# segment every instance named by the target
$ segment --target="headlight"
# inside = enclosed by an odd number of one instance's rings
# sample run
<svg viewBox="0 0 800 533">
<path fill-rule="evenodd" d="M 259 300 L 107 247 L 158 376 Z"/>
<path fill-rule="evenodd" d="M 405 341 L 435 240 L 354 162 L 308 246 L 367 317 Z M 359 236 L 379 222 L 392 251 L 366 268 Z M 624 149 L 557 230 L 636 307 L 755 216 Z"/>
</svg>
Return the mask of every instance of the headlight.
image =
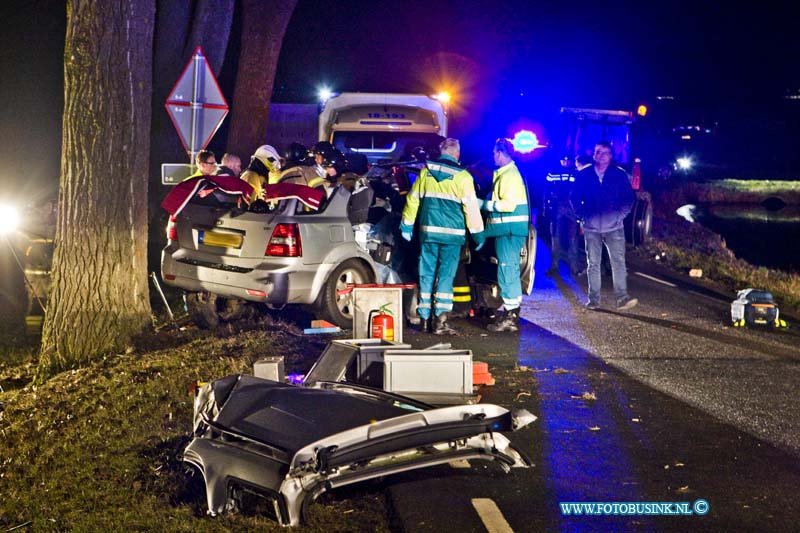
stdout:
<svg viewBox="0 0 800 533">
<path fill-rule="evenodd" d="M 17 210 L 13 206 L 7 205 L 0 205 L 0 235 L 6 235 L 16 231 L 19 224 L 19 216 Z"/>
<path fill-rule="evenodd" d="M 693 160 L 689 157 L 681 157 L 676 160 L 677 169 L 681 170 L 686 171 L 691 169 L 693 165 Z"/>
</svg>

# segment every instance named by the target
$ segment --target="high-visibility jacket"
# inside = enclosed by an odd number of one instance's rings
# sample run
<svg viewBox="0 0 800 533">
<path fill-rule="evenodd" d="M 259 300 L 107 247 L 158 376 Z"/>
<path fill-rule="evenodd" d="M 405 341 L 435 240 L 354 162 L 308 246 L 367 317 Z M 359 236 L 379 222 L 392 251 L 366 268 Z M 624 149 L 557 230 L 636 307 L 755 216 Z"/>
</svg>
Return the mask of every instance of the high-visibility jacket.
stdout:
<svg viewBox="0 0 800 533">
<path fill-rule="evenodd" d="M 419 215 L 420 238 L 422 242 L 431 242 L 445 244 L 463 244 L 466 240 L 467 228 L 473 235 L 482 233 L 484 229 L 478 201 L 475 192 L 473 178 L 467 171 L 462 169 L 453 158 L 442 156 L 440 160 L 428 161 L 406 197 L 406 205 L 402 213 L 401 231 L 412 233 L 415 221 Z"/>
<path fill-rule="evenodd" d="M 530 214 L 524 182 L 514 162 L 513 161 L 496 170 L 493 175 L 493 189 L 490 198 L 483 203 L 482 209 L 488 213 L 484 237 L 494 237 L 508 235 L 527 236 Z"/>
</svg>

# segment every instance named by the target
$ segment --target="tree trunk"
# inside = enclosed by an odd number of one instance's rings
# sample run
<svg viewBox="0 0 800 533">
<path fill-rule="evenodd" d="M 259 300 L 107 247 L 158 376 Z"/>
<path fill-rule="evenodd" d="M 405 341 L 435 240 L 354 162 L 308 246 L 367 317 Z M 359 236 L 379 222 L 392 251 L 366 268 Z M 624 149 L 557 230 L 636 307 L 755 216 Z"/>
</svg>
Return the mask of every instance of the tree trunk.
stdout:
<svg viewBox="0 0 800 533">
<path fill-rule="evenodd" d="M 232 108 L 228 144 L 228 151 L 246 157 L 253 153 L 257 147 L 266 142 L 269 109 L 283 37 L 297 2 L 296 0 L 242 0 L 242 10 L 243 22 L 241 48 Z M 284 147 L 276 147 L 279 151 Z"/>
<path fill-rule="evenodd" d="M 147 234 L 147 184 L 152 82 L 152 55 L 155 0 L 71 0 L 67 7 L 67 27 L 65 49 L 65 99 L 59 205 L 53 268 L 53 287 L 43 329 L 39 374 L 40 379 L 59 371 L 85 364 L 104 354 L 123 350 L 149 323 L 150 309 L 146 260 Z"/>
</svg>

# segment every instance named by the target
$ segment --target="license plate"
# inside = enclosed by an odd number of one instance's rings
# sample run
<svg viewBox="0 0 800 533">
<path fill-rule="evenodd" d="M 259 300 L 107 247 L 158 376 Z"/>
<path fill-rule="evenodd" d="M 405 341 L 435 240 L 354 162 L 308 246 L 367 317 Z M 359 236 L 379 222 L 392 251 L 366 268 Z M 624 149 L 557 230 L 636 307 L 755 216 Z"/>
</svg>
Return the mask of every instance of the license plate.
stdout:
<svg viewBox="0 0 800 533">
<path fill-rule="evenodd" d="M 201 230 L 199 233 L 199 242 L 204 245 L 228 248 L 239 249 L 242 247 L 243 237 L 241 234 L 233 233 L 225 233 L 214 231 Z"/>
</svg>

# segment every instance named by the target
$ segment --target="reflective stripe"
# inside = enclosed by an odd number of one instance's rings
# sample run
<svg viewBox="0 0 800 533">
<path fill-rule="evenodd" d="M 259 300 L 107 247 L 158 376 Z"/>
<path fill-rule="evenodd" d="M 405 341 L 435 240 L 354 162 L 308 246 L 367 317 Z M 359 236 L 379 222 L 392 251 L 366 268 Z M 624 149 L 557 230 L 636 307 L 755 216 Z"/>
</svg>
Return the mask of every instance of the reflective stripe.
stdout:
<svg viewBox="0 0 800 533">
<path fill-rule="evenodd" d="M 453 297 L 453 293 L 443 293 L 437 292 L 434 296 L 438 299 L 451 299 L 451 301 Z"/>
<path fill-rule="evenodd" d="M 437 233 L 455 235 L 460 235 L 462 236 L 466 234 L 466 229 L 458 229 L 441 227 L 433 226 L 421 226 L 421 231 L 432 233 Z"/>
<path fill-rule="evenodd" d="M 446 303 L 448 304 L 442 303 L 437 303 L 436 308 L 438 310 L 452 310 L 454 304 L 450 303 Z"/>
<path fill-rule="evenodd" d="M 409 197 L 412 197 L 418 199 L 420 198 L 420 193 L 419 195 L 418 191 L 412 191 L 409 195 Z"/>
<path fill-rule="evenodd" d="M 420 302 L 417 307 L 420 308 L 425 309 L 429 309 L 431 308 L 431 304 L 429 303 L 424 303 Z"/>
<path fill-rule="evenodd" d="M 420 293 L 419 296 L 420 298 L 424 298 L 429 299 L 431 298 L 431 293 Z"/>
<path fill-rule="evenodd" d="M 529 219 L 529 217 L 525 215 L 521 215 L 517 216 L 502 216 L 489 218 L 487 221 L 488 224 L 498 224 L 502 223 L 523 222 L 527 222 Z"/>
<path fill-rule="evenodd" d="M 426 164 L 430 171 L 435 171 L 452 176 L 453 176 L 461 171 L 461 169 L 455 169 L 452 167 L 428 161 Z"/>
<path fill-rule="evenodd" d="M 516 297 L 518 298 L 503 298 L 504 305 L 511 305 L 518 306 L 521 302 L 521 297 Z"/>
<path fill-rule="evenodd" d="M 462 203 L 456 195 L 444 192 L 429 191 L 424 193 L 423 197 L 430 198 L 436 198 L 453 201 L 453 202 Z"/>
<path fill-rule="evenodd" d="M 465 295 L 463 296 L 456 296 L 453 298 L 453 302 L 470 302 L 472 299 L 470 295 Z"/>
<path fill-rule="evenodd" d="M 413 226 L 414 222 L 414 220 L 409 220 L 403 219 L 403 223 L 408 226 Z"/>
<path fill-rule="evenodd" d="M 470 291 L 470 287 L 468 286 L 461 286 L 455 287 L 455 285 L 453 289 L 454 293 L 469 293 Z"/>
</svg>

